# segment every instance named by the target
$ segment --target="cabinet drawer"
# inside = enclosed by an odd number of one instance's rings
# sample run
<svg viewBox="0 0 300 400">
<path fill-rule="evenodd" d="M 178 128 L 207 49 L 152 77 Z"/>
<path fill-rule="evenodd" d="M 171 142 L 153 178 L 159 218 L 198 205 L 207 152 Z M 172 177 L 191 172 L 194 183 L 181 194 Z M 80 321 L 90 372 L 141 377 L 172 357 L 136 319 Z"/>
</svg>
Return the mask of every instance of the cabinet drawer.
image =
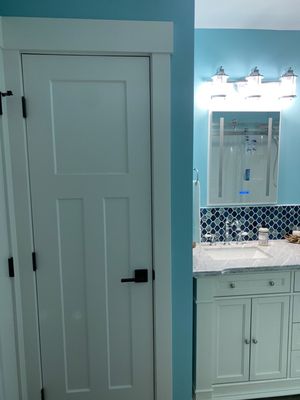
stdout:
<svg viewBox="0 0 300 400">
<path fill-rule="evenodd" d="M 299 378 L 300 376 L 300 351 L 292 351 L 291 354 L 291 378 Z"/>
<path fill-rule="evenodd" d="M 300 271 L 296 271 L 295 274 L 294 290 L 294 291 L 298 292 L 296 291 L 300 292 Z"/>
<path fill-rule="evenodd" d="M 224 275 L 219 277 L 216 283 L 215 294 L 217 296 L 232 296 L 237 295 L 258 294 L 281 293 L 290 292 L 291 277 L 290 272 L 276 272 L 274 273 L 255 273 L 233 274 Z"/>
<path fill-rule="evenodd" d="M 294 295 L 293 308 L 293 322 L 300 322 L 300 295 L 296 295 L 295 297 Z"/>
<path fill-rule="evenodd" d="M 292 350 L 300 350 L 300 323 L 294 323 L 292 326 Z"/>
</svg>

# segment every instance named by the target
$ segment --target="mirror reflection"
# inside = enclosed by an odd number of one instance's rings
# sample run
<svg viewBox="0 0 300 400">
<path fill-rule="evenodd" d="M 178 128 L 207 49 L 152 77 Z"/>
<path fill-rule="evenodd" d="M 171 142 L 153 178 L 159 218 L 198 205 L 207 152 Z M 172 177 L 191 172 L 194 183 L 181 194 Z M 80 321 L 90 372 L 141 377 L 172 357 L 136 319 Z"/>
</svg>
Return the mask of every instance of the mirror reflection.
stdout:
<svg viewBox="0 0 300 400">
<path fill-rule="evenodd" d="M 266 204 L 277 203 L 278 162 L 279 142 L 280 112 L 227 112 L 217 111 L 210 114 L 209 140 L 208 183 L 208 205 Z"/>
</svg>

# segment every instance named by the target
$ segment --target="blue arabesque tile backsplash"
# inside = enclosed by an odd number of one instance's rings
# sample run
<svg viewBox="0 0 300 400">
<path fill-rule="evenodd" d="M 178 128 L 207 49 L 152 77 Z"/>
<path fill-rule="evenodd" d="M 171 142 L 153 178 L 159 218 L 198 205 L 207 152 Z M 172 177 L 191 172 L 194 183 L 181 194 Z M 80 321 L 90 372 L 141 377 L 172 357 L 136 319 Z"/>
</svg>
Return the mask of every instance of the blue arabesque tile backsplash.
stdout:
<svg viewBox="0 0 300 400">
<path fill-rule="evenodd" d="M 241 230 L 248 232 L 248 237 L 244 240 L 258 240 L 258 228 L 262 226 L 269 228 L 269 238 L 274 240 L 283 239 L 285 235 L 300 225 L 300 205 L 284 205 L 280 206 L 268 206 L 218 207 L 200 208 L 201 241 L 206 241 L 205 234 L 216 234 L 216 241 L 225 241 L 225 222 L 227 218 L 240 221 Z M 230 240 L 237 240 L 234 226 L 230 232 Z"/>
</svg>

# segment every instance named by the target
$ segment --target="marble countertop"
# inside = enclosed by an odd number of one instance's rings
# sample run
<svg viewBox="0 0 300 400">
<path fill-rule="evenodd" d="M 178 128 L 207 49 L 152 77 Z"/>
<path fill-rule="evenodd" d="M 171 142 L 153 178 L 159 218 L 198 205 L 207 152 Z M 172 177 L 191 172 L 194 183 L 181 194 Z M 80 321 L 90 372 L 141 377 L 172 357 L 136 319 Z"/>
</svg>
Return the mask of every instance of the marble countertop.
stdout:
<svg viewBox="0 0 300 400">
<path fill-rule="evenodd" d="M 217 243 L 212 245 L 206 244 L 199 244 L 193 250 L 193 271 L 194 277 L 202 275 L 215 275 L 227 273 L 235 273 L 255 271 L 291 269 L 300 269 L 300 244 L 292 244 L 284 240 L 276 240 L 270 241 L 268 246 L 259 246 L 257 241 L 246 242 L 242 244 L 231 243 L 229 244 Z M 266 258 L 257 258 L 229 259 L 214 259 L 209 255 L 209 251 L 214 248 L 219 249 L 224 248 L 225 246 L 229 248 L 244 247 L 244 248 L 258 246 L 261 251 L 266 252 Z"/>
</svg>

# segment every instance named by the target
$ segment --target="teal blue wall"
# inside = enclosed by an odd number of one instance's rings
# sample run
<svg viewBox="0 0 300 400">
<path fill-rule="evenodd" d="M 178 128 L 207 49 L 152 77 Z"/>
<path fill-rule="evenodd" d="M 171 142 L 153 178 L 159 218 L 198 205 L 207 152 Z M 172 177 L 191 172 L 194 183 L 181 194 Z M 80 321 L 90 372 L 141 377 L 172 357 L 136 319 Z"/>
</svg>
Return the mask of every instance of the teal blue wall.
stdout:
<svg viewBox="0 0 300 400">
<path fill-rule="evenodd" d="M 195 89 L 201 82 L 209 80 L 220 65 L 224 66 L 226 73 L 235 79 L 244 77 L 249 74 L 251 68 L 258 66 L 262 74 L 268 79 L 275 80 L 291 66 L 300 76 L 300 31 L 286 31 L 215 29 L 197 29 L 195 33 Z M 279 182 L 278 187 L 279 191 L 278 204 L 300 204 L 300 182 L 299 178 L 300 164 L 300 82 L 299 80 L 297 93 L 298 97 L 289 108 L 282 111 L 281 118 L 281 137 Z M 207 205 L 207 193 L 206 189 L 207 183 L 206 169 L 207 164 L 208 134 L 208 118 L 207 111 L 200 110 L 195 107 L 194 122 L 194 166 L 200 170 L 200 177 L 202 185 L 201 206 Z"/>
<path fill-rule="evenodd" d="M 174 22 L 174 36 L 175 42 L 174 53 L 172 57 L 172 135 L 171 139 L 172 165 L 172 260 L 173 332 L 173 364 L 174 400 L 191 400 L 192 384 L 192 254 L 191 250 L 192 236 L 192 194 L 191 194 L 193 146 L 193 62 L 194 40 L 194 0 L 63 0 L 0 0 L 0 15 L 7 16 L 53 17 L 76 18 L 143 20 L 161 20 Z"/>
</svg>

